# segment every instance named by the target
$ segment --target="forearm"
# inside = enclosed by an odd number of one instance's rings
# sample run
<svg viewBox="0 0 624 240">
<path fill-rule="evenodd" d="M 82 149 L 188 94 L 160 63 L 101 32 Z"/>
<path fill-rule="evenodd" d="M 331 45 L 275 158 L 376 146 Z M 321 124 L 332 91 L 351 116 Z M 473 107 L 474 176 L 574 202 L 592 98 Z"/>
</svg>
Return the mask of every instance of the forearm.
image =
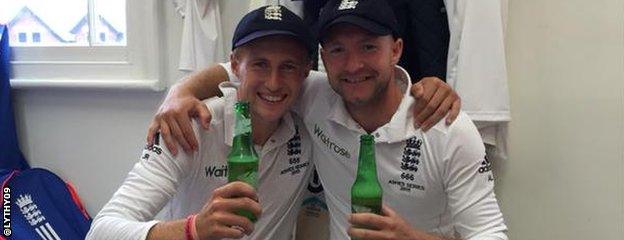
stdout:
<svg viewBox="0 0 624 240">
<path fill-rule="evenodd" d="M 221 82 L 228 81 L 229 79 L 227 72 L 220 64 L 214 64 L 214 65 L 192 74 L 183 81 L 174 85 L 169 92 L 168 97 L 173 96 L 193 96 L 201 100 L 221 95 L 218 86 Z"/>
<path fill-rule="evenodd" d="M 149 231 L 147 236 L 147 240 L 178 240 L 178 239 L 182 240 L 186 240 L 186 234 L 185 230 L 186 220 L 173 220 L 175 221 L 160 222 L 153 226 Z"/>
<path fill-rule="evenodd" d="M 168 150 L 157 145 L 151 145 L 142 152 L 140 161 L 135 164 L 122 185 L 115 193 L 111 199 L 102 209 L 95 218 L 88 235 L 87 239 L 107 240 L 132 239 L 145 239 L 155 224 L 160 224 L 153 219 L 157 214 L 176 192 L 179 178 L 188 174 L 188 169 L 193 169 L 192 162 L 197 160 L 184 153 L 175 158 L 171 156 Z"/>
<path fill-rule="evenodd" d="M 111 214 L 105 216 L 99 215 L 95 218 L 85 239 L 90 240 L 127 240 L 146 239 L 148 232 L 158 221 L 151 221 L 145 222 L 129 220 L 123 216 L 116 216 Z"/>
</svg>

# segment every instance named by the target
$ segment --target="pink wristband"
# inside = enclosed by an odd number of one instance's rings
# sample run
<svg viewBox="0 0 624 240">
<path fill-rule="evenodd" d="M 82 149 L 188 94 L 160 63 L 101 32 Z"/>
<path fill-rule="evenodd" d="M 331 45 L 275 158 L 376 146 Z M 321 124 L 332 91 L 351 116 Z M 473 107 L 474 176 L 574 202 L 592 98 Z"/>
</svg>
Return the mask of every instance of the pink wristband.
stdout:
<svg viewBox="0 0 624 240">
<path fill-rule="evenodd" d="M 198 235 L 196 224 L 197 215 L 195 214 L 196 215 L 192 215 L 191 224 L 190 228 L 192 236 L 194 240 L 200 240 L 200 239 Z"/>
<path fill-rule="evenodd" d="M 194 225 L 194 223 L 195 215 L 190 215 L 186 218 L 185 227 L 185 232 L 186 240 L 195 240 L 194 236 L 192 233 L 192 229 Z"/>
</svg>

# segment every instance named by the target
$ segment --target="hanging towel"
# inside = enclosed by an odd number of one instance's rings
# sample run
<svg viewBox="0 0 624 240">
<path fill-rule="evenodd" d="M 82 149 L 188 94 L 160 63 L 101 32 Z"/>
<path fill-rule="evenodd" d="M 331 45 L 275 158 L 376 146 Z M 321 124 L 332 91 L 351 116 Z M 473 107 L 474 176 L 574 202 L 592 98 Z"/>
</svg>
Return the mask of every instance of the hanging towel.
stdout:
<svg viewBox="0 0 624 240">
<path fill-rule="evenodd" d="M 226 50 L 223 43 L 222 34 L 219 5 L 218 0 L 173 0 L 177 10 L 184 18 L 179 67 L 180 70 L 195 71 L 206 67 L 213 63 L 226 61 L 225 56 Z"/>
</svg>

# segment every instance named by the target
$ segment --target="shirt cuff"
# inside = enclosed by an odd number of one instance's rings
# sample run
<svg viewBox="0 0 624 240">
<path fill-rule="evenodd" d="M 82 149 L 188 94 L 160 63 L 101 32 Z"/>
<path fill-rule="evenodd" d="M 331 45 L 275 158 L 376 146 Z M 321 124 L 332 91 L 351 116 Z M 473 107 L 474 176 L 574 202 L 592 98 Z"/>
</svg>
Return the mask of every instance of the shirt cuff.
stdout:
<svg viewBox="0 0 624 240">
<path fill-rule="evenodd" d="M 141 233 L 140 239 L 145 240 L 147 240 L 147 235 L 148 237 L 149 232 L 156 224 L 160 222 L 161 221 L 153 220 L 145 223 L 144 224 L 143 233 Z"/>
</svg>

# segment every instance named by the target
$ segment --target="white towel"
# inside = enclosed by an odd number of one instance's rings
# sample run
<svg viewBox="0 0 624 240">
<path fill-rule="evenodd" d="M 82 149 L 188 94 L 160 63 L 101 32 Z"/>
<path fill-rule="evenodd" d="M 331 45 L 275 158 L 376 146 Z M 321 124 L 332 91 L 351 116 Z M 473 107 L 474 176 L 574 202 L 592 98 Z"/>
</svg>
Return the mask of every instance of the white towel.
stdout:
<svg viewBox="0 0 624 240">
<path fill-rule="evenodd" d="M 181 50 L 179 66 L 179 70 L 195 71 L 206 67 L 213 63 L 226 61 L 225 56 L 225 52 L 222 34 L 219 4 L 218 0 L 173 0 L 177 11 L 181 13 L 184 18 L 184 23 L 181 44 Z"/>
</svg>

